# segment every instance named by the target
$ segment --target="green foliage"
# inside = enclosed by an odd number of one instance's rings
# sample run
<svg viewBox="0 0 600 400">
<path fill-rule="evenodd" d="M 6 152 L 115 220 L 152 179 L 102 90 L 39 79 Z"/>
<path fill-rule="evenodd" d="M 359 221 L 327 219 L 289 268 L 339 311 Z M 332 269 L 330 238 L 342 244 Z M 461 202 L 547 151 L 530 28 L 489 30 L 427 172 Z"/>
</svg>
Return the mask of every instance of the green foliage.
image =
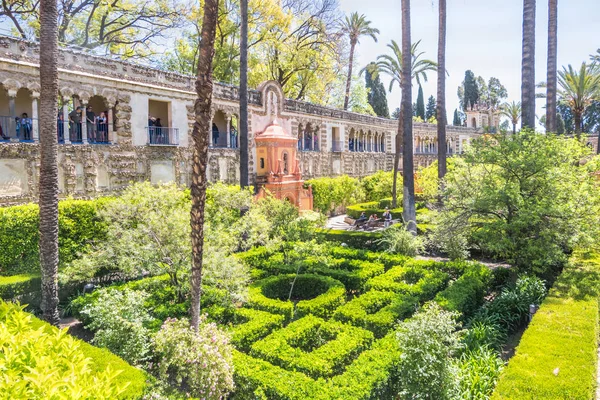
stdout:
<svg viewBox="0 0 600 400">
<path fill-rule="evenodd" d="M 146 376 L 143 372 L 132 367 L 107 351 L 99 349 L 71 337 L 64 331 L 59 330 L 25 313 L 17 305 L 0 303 L 0 344 L 3 348 L 1 362 L 4 372 L 0 387 L 3 397 L 13 399 L 72 399 L 76 397 L 84 399 L 139 399 L 144 389 Z"/>
<path fill-rule="evenodd" d="M 159 360 L 158 373 L 161 378 L 183 388 L 193 396 L 213 400 L 218 400 L 227 396 L 234 388 L 232 351 L 228 336 L 213 323 L 207 323 L 205 316 L 201 316 L 199 330 L 195 332 L 190 326 L 187 320 L 170 319 L 165 322 L 160 330 L 154 337 L 154 352 Z"/>
<path fill-rule="evenodd" d="M 475 263 L 470 265 L 462 276 L 455 281 L 445 290 L 437 294 L 435 301 L 444 309 L 461 313 L 463 318 L 467 318 L 475 313 L 483 303 L 492 278 L 492 273 L 485 265 Z"/>
<path fill-rule="evenodd" d="M 465 71 L 465 78 L 458 92 L 460 104 L 462 109 L 467 110 L 470 106 L 471 110 L 478 101 L 480 96 L 477 84 L 474 73 L 470 70 Z"/>
<path fill-rule="evenodd" d="M 462 121 L 460 117 L 458 109 L 455 109 L 453 119 L 453 126 L 462 126 Z"/>
<path fill-rule="evenodd" d="M 367 249 L 374 250 L 378 248 L 377 240 L 381 238 L 381 232 L 347 231 L 327 229 L 317 230 L 318 237 L 326 241 L 334 243 L 342 244 L 359 249 Z"/>
<path fill-rule="evenodd" d="M 393 292 L 371 290 L 360 296 L 355 298 L 337 309 L 333 316 L 334 319 L 367 329 L 374 333 L 379 338 L 384 336 L 391 330 L 398 320 L 402 320 L 414 312 L 419 302 L 417 298 L 412 295 L 404 294 L 397 294 Z"/>
<path fill-rule="evenodd" d="M 380 218 L 382 218 L 382 216 L 385 211 L 385 207 L 389 208 L 388 204 L 387 199 L 382 199 L 384 200 L 356 204 L 346 207 L 346 212 L 350 218 L 357 219 L 363 211 L 368 216 L 375 214 Z M 402 208 L 397 208 L 395 209 L 389 209 L 393 219 L 402 219 Z"/>
<path fill-rule="evenodd" d="M 41 282 L 39 275 L 31 274 L 24 274 L 20 275 L 15 275 L 7 277 L 0 276 L 0 298 L 6 300 L 11 300 L 19 296 L 39 291 Z"/>
<path fill-rule="evenodd" d="M 379 117 L 389 118 L 389 111 L 385 88 L 378 75 L 373 78 L 371 73 L 367 72 L 365 74 L 365 85 L 368 91 L 368 102 L 371 106 L 376 115 Z"/>
<path fill-rule="evenodd" d="M 411 257 L 414 257 L 423 252 L 425 245 L 422 237 L 416 236 L 408 230 L 406 225 L 400 224 L 396 224 L 383 231 L 381 239 L 378 242 L 380 248 L 388 252 L 395 254 L 399 254 Z"/>
<path fill-rule="evenodd" d="M 448 283 L 449 277 L 447 273 L 437 270 L 429 270 L 416 266 L 399 266 L 392 268 L 384 274 L 373 278 L 364 286 L 368 289 L 382 291 L 388 291 L 415 296 L 421 300 L 429 300 Z"/>
<path fill-rule="evenodd" d="M 453 398 L 460 399 L 479 400 L 487 400 L 492 394 L 499 376 L 503 368 L 504 363 L 493 350 L 485 348 L 480 348 L 474 351 L 468 351 L 462 354 L 460 358 L 454 362 L 455 372 L 455 379 L 457 383 L 456 391 L 453 395 Z"/>
<path fill-rule="evenodd" d="M 329 317 L 336 308 L 345 302 L 345 288 L 340 282 L 332 278 L 323 276 L 306 274 L 302 275 L 295 275 L 291 274 L 275 276 L 253 283 L 249 289 L 248 305 L 257 309 L 273 313 L 285 315 L 286 319 L 291 319 L 295 316 L 299 317 L 310 314 L 323 317 Z M 290 301 L 290 297 L 295 300 L 300 300 L 295 304 Z"/>
<path fill-rule="evenodd" d="M 350 204 L 353 204 L 362 199 L 365 195 L 360 191 L 359 180 L 344 175 L 339 177 L 331 178 L 317 178 L 306 181 L 305 184 L 312 186 L 314 209 L 326 214 L 331 212 L 339 207 L 345 207 Z"/>
<path fill-rule="evenodd" d="M 144 307 L 148 294 L 142 291 L 135 291 L 127 289 L 120 291 L 112 289 L 99 289 L 96 301 L 83 307 L 81 314 L 87 317 L 88 323 L 85 327 L 95 332 L 93 343 L 98 346 L 107 348 L 127 361 L 132 364 L 138 364 L 146 359 L 150 350 L 149 335 L 150 331 L 144 326 L 151 322 L 152 318 Z"/>
<path fill-rule="evenodd" d="M 236 311 L 236 314 L 243 322 L 237 325 L 232 328 L 232 336 L 231 343 L 240 349 L 248 350 L 253 343 L 269 334 L 273 330 L 277 328 L 281 328 L 285 319 L 285 316 L 247 308 L 241 308 Z"/>
<path fill-rule="evenodd" d="M 309 315 L 291 323 L 285 328 L 276 331 L 264 339 L 257 342 L 252 346 L 251 354 L 284 368 L 302 372 L 314 378 L 327 377 L 340 374 L 345 366 L 370 345 L 373 340 L 373 334 L 365 330 L 337 322 L 328 322 L 316 317 Z"/>
<path fill-rule="evenodd" d="M 430 121 L 428 120 L 435 119 L 436 117 L 436 100 L 434 96 L 433 95 L 428 98 L 428 99 L 425 112 L 425 120 Z"/>
<path fill-rule="evenodd" d="M 392 193 L 393 179 L 393 172 L 379 170 L 374 174 L 364 177 L 360 180 L 360 184 L 365 194 L 365 200 L 368 202 L 373 202 L 382 200 L 391 197 Z M 401 185 L 401 180 L 398 184 Z"/>
<path fill-rule="evenodd" d="M 3 250 L 0 254 L 0 275 L 12 275 L 22 273 L 39 273 L 39 249 L 38 245 L 39 237 L 39 211 L 37 203 L 17 206 L 0 208 L 0 246 Z M 110 203 L 111 199 L 98 199 L 94 201 L 74 200 L 64 200 L 59 203 L 59 257 L 61 269 L 76 258 L 80 252 L 84 252 L 92 243 L 103 239 L 106 234 L 106 226 L 99 217 L 98 213 L 105 205 Z"/>
<path fill-rule="evenodd" d="M 597 159 L 590 159 L 590 150 L 575 139 L 560 138 L 554 135 L 541 135 L 527 131 L 518 135 L 500 136 L 474 141 L 463 157 L 455 160 L 455 166 L 446 177 L 446 188 L 444 196 L 445 209 L 442 213 L 443 220 L 450 222 L 447 235 L 466 229 L 469 235 L 469 242 L 487 254 L 507 261 L 523 270 L 539 274 L 548 273 L 566 260 L 565 253 L 577 246 L 588 246 L 598 236 L 600 199 L 596 195 L 599 183 L 593 172 L 600 170 Z"/>
<path fill-rule="evenodd" d="M 426 118 L 425 113 L 425 106 L 423 90 L 421 85 L 419 85 L 419 87 L 417 99 L 416 104 L 415 115 L 419 118 L 424 121 L 428 119 Z"/>
<path fill-rule="evenodd" d="M 600 284 L 597 271 L 600 266 L 600 259 L 597 254 L 578 254 L 564 270 L 523 335 L 516 350 L 516 354 L 502 373 L 492 399 L 589 399 L 595 399 L 597 359 L 597 340 L 599 332 L 599 314 L 598 299 Z"/>
</svg>

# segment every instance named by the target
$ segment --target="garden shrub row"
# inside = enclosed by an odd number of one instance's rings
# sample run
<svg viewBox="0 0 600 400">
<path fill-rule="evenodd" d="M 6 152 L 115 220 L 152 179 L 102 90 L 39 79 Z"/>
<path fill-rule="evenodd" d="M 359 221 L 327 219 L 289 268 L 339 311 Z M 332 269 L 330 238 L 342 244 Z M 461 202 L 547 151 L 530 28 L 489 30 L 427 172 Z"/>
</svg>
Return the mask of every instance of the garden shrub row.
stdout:
<svg viewBox="0 0 600 400">
<path fill-rule="evenodd" d="M 345 366 L 371 345 L 374 338 L 372 333 L 366 330 L 349 325 L 334 321 L 326 321 L 320 318 L 309 315 L 291 323 L 286 327 L 273 333 L 252 345 L 251 355 L 256 356 L 273 364 L 291 370 L 302 372 L 315 379 L 322 377 L 329 377 L 342 373 Z"/>
<path fill-rule="evenodd" d="M 336 309 L 345 302 L 346 290 L 342 283 L 330 277 L 310 274 L 298 275 L 289 274 L 270 277 L 253 283 L 249 288 L 248 305 L 253 308 L 285 316 L 286 320 L 311 314 L 325 318 L 330 317 Z M 294 303 L 287 301 L 292 283 L 294 284 L 292 299 L 299 300 L 294 308 Z"/>
<path fill-rule="evenodd" d="M 0 345 L 3 349 L 3 360 L 7 362 L 3 368 L 2 395 L 8 398 L 66 398 L 58 393 L 81 394 L 82 398 L 117 399 L 140 399 L 146 387 L 147 376 L 143 371 L 131 366 L 105 349 L 100 349 L 72 337 L 52 326 L 22 311 L 18 305 L 0 302 Z"/>
<path fill-rule="evenodd" d="M 0 252 L 0 274 L 5 276 L 26 273 L 36 273 L 39 269 L 39 251 L 38 247 L 39 235 L 39 209 L 37 203 L 17 206 L 0 208 L 0 248 L 4 251 Z M 102 239 L 106 233 L 106 225 L 98 215 L 98 209 L 111 200 L 110 198 L 100 198 L 92 201 L 82 200 L 66 200 L 59 202 L 59 258 L 61 267 L 67 264 L 77 257 L 92 241 Z"/>
<path fill-rule="evenodd" d="M 393 328 L 396 323 L 412 314 L 415 310 L 419 303 L 419 299 L 414 296 L 406 294 L 399 294 L 392 292 L 371 290 L 353 299 L 337 309 L 333 317 L 334 319 L 367 329 L 374 333 L 377 338 L 383 337 Z"/>
<path fill-rule="evenodd" d="M 597 273 L 600 266 L 600 256 L 596 254 L 591 256 L 579 255 L 566 267 L 537 312 L 522 337 L 515 354 L 501 375 L 492 399 L 496 400 L 505 399 L 584 399 L 591 400 L 595 398 L 598 339 L 599 331 L 599 311 L 600 278 Z"/>
<path fill-rule="evenodd" d="M 350 231 L 327 229 L 317 229 L 317 234 L 320 239 L 334 243 L 342 244 L 343 243 L 351 247 L 356 248 L 372 250 L 376 250 L 379 246 L 377 241 L 382 237 L 380 232 Z"/>
<path fill-rule="evenodd" d="M 492 279 L 492 273 L 485 265 L 474 263 L 468 266 L 463 275 L 456 280 L 446 289 L 436 295 L 435 300 L 442 307 L 450 311 L 456 311 L 461 313 L 463 319 L 467 319 L 474 314 L 483 303 Z"/>
<path fill-rule="evenodd" d="M 435 270 L 427 270 L 419 267 L 402 266 L 392 268 L 384 274 L 375 277 L 371 279 L 366 283 L 365 288 L 368 290 L 389 291 L 399 293 L 409 294 L 417 297 L 422 301 L 430 299 L 446 285 L 449 279 L 449 275 L 441 271 Z"/>
<path fill-rule="evenodd" d="M 379 202 L 369 202 L 365 203 L 361 203 L 349 206 L 346 207 L 346 212 L 349 217 L 355 219 L 359 218 L 363 211 L 369 217 L 374 214 L 381 218 L 382 218 L 384 212 L 386 207 L 390 207 L 387 205 L 381 206 Z M 389 210 L 392 215 L 392 218 L 402 220 L 402 208 L 395 208 Z"/>
<path fill-rule="evenodd" d="M 21 274 L 20 275 L 6 276 L 0 276 L 0 298 L 4 300 L 10 300 L 17 299 L 22 300 L 21 297 L 25 295 L 33 294 L 37 298 L 36 294 L 40 291 L 41 280 L 38 274 Z"/>
<path fill-rule="evenodd" d="M 237 349 L 249 350 L 253 343 L 269 334 L 275 329 L 282 327 L 285 319 L 283 315 L 270 313 L 263 311 L 247 308 L 241 308 L 236 311 L 236 317 L 244 322 L 238 324 L 231 329 L 231 343 L 235 345 Z"/>
</svg>

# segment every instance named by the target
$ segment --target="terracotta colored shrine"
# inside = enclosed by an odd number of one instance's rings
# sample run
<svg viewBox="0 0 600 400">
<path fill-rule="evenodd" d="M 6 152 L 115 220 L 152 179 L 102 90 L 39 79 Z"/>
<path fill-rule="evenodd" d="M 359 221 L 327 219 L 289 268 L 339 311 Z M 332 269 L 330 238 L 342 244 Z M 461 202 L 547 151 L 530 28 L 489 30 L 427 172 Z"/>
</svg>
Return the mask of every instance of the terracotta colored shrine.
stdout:
<svg viewBox="0 0 600 400">
<path fill-rule="evenodd" d="M 311 187 L 304 189 L 302 177 L 297 156 L 298 139 L 289 134 L 274 120 L 263 132 L 255 137 L 257 168 L 257 183 L 259 187 L 258 198 L 266 197 L 267 191 L 277 198 L 286 200 L 295 205 L 300 211 L 313 210 L 313 197 Z"/>
</svg>

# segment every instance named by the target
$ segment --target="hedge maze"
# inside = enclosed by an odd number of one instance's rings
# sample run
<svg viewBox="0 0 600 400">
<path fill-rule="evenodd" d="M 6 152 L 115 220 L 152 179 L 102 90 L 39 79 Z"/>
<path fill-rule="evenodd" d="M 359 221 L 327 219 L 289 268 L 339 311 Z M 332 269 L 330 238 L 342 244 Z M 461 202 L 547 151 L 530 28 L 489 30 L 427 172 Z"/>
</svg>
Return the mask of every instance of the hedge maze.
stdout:
<svg viewBox="0 0 600 400">
<path fill-rule="evenodd" d="M 416 261 L 405 257 L 332 246 L 323 254 L 305 256 L 295 255 L 293 249 L 271 252 L 264 248 L 257 248 L 239 256 L 252 270 L 252 275 L 258 279 L 250 286 L 248 303 L 238 311 L 232 331 L 232 339 L 238 350 L 234 354 L 236 389 L 233 399 L 393 399 L 396 393 L 394 372 L 400 356 L 393 330 L 398 321 L 410 317 L 422 303 L 434 299 L 459 311 L 464 302 L 460 299 L 480 296 L 481 286 L 489 284 L 489 271 L 478 264 Z"/>
</svg>

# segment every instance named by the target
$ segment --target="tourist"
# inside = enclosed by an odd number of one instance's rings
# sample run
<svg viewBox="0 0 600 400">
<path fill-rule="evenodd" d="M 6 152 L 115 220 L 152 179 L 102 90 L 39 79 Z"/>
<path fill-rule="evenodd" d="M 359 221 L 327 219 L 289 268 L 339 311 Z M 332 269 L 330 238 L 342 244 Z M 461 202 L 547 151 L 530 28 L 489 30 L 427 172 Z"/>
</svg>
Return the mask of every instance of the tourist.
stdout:
<svg viewBox="0 0 600 400">
<path fill-rule="evenodd" d="M 98 141 L 104 142 L 108 142 L 108 126 L 107 122 L 108 122 L 106 115 L 106 112 L 101 112 L 99 116 L 97 118 L 97 129 Z"/>
<path fill-rule="evenodd" d="M 154 127 L 156 119 L 150 115 L 148 117 L 148 127 L 149 139 L 151 144 L 156 144 L 155 130 Z"/>
<path fill-rule="evenodd" d="M 10 139 L 9 137 L 4 135 L 3 130 L 1 124 L 0 127 L 0 139 L 4 140 L 8 140 Z"/>
<path fill-rule="evenodd" d="M 70 133 L 70 140 L 73 142 L 81 142 L 81 120 L 82 108 L 78 107 L 69 113 Z"/>
<path fill-rule="evenodd" d="M 93 142 L 97 141 L 96 134 L 96 116 L 91 106 L 88 106 L 86 110 L 86 128 L 88 139 L 88 141 Z"/>
<path fill-rule="evenodd" d="M 216 124 L 213 123 L 212 128 L 212 140 L 213 146 L 217 147 L 219 136 L 219 130 Z"/>
<path fill-rule="evenodd" d="M 154 121 L 154 127 L 158 143 L 164 144 L 168 144 L 168 140 L 163 133 L 163 127 L 160 118 L 156 118 Z"/>
<path fill-rule="evenodd" d="M 392 222 L 392 215 L 388 208 L 386 207 L 382 217 L 384 221 L 384 227 L 386 228 L 390 226 Z"/>
<path fill-rule="evenodd" d="M 28 117 L 28 113 L 23 113 L 21 119 L 22 139 L 25 140 L 30 140 L 32 139 L 31 135 L 32 129 L 32 119 Z"/>
<path fill-rule="evenodd" d="M 20 138 L 21 122 L 19 117 L 15 117 L 16 138 Z"/>
<path fill-rule="evenodd" d="M 230 147 L 232 148 L 236 148 L 238 147 L 237 142 L 237 136 L 238 134 L 236 128 L 232 126 L 231 128 L 230 135 Z"/>
<path fill-rule="evenodd" d="M 62 112 L 57 113 L 57 138 L 59 142 L 63 142 L 64 140 L 64 117 Z"/>
</svg>

